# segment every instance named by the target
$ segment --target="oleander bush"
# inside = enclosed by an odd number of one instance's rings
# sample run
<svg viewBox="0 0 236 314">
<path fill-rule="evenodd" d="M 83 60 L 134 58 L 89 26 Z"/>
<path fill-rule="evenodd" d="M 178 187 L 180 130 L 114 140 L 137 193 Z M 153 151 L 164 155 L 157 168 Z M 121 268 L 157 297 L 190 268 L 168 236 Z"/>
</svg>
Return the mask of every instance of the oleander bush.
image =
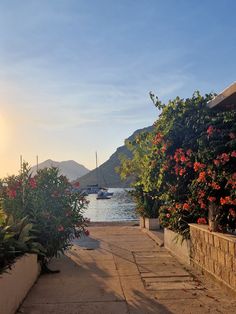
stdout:
<svg viewBox="0 0 236 314">
<path fill-rule="evenodd" d="M 44 248 L 44 252 L 41 256 L 42 263 L 47 263 L 51 258 L 56 257 L 62 253 L 71 246 L 71 242 L 75 237 L 79 237 L 83 232 L 87 233 L 86 228 L 86 220 L 83 216 L 83 212 L 87 205 L 85 197 L 78 192 L 75 192 L 72 185 L 68 181 L 66 177 L 59 174 L 58 168 L 46 168 L 38 171 L 36 175 L 32 178 L 28 165 L 24 164 L 20 174 L 16 176 L 11 176 L 6 178 L 0 182 L 0 189 L 1 205 L 2 209 L 6 215 L 14 217 L 16 219 L 21 219 L 27 216 L 27 222 L 33 226 L 33 235 L 38 243 Z"/>
</svg>

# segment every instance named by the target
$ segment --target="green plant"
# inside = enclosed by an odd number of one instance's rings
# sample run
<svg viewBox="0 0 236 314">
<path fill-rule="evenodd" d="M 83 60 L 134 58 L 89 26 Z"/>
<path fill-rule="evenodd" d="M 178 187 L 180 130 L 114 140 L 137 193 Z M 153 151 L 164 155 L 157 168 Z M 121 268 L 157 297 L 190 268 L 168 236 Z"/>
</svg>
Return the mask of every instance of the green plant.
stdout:
<svg viewBox="0 0 236 314">
<path fill-rule="evenodd" d="M 35 240 L 33 225 L 29 223 L 27 217 L 23 218 L 19 220 L 15 220 L 12 216 L 7 217 L 0 211 L 0 273 L 6 271 L 15 261 L 15 259 L 21 256 L 26 253 L 34 253 L 43 255 L 44 251 L 43 247 L 37 242 Z"/>
</svg>

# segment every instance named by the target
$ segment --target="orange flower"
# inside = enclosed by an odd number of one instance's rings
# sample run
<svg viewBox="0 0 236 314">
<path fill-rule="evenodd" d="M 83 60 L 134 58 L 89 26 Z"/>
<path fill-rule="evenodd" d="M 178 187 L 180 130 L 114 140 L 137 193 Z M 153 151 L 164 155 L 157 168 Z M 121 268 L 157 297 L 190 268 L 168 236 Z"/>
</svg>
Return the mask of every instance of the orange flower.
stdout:
<svg viewBox="0 0 236 314">
<path fill-rule="evenodd" d="M 206 174 L 203 170 L 203 172 L 201 172 L 200 171 L 199 176 L 197 180 L 199 182 L 206 182 Z"/>
<path fill-rule="evenodd" d="M 188 203 L 184 203 L 183 205 L 183 209 L 189 210 L 190 208 L 190 207 Z"/>
<path fill-rule="evenodd" d="M 221 197 L 220 200 L 221 205 L 230 204 L 234 203 L 233 202 L 230 196 L 226 196 L 225 198 Z"/>
<path fill-rule="evenodd" d="M 194 165 L 194 171 L 196 172 L 200 170 L 205 168 L 206 167 L 205 164 L 203 164 L 199 162 L 195 162 Z"/>
<path fill-rule="evenodd" d="M 213 189 L 218 190 L 221 188 L 216 182 L 212 182 L 211 185 Z"/>
</svg>

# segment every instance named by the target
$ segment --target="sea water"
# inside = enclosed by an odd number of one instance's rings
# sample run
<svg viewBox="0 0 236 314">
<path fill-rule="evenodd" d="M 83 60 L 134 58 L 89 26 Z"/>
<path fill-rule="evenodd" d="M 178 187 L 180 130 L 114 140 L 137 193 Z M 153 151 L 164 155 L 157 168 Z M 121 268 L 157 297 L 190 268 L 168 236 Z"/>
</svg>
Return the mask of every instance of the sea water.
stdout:
<svg viewBox="0 0 236 314">
<path fill-rule="evenodd" d="M 96 199 L 97 195 L 95 194 L 91 194 L 86 197 L 89 201 L 88 208 L 84 211 L 84 216 L 88 218 L 93 222 L 110 221 L 131 221 L 137 219 L 137 215 L 135 211 L 135 204 L 132 199 L 128 192 L 128 189 L 116 188 L 110 188 L 109 191 L 114 193 L 110 199 L 102 199 L 98 200 Z"/>
</svg>

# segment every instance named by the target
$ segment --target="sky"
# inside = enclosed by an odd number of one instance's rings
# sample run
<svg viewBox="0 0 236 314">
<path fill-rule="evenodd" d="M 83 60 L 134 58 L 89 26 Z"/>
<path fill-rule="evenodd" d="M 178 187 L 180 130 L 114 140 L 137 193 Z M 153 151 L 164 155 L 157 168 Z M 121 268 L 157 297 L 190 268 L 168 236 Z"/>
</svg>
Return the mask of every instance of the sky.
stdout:
<svg viewBox="0 0 236 314">
<path fill-rule="evenodd" d="M 0 0 L 0 177 L 18 172 L 20 165 L 20 155 L 31 165 L 35 164 L 37 154 L 40 162 L 49 159 L 60 161 L 73 159 L 91 169 L 95 167 L 95 152 L 97 151 L 99 164 L 103 163 L 135 130 L 152 124 L 158 118 L 158 112 L 151 102 L 149 96 L 149 91 L 153 91 L 164 103 L 178 95 L 183 98 L 191 96 L 196 89 L 202 93 L 219 92 L 235 81 L 236 65 L 235 59 L 236 41 L 236 0 L 164 0 L 36 0 L 12 0 L 8 1 Z"/>
</svg>

